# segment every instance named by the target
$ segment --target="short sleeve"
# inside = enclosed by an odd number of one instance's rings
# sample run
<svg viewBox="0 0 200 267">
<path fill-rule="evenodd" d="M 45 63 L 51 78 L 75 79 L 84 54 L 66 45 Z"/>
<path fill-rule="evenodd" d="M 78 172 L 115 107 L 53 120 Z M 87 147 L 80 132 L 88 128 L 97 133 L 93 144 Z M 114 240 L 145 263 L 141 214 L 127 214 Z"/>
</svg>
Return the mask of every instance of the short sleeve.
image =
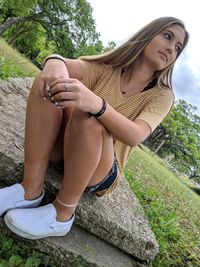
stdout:
<svg viewBox="0 0 200 267">
<path fill-rule="evenodd" d="M 146 121 L 144 122 L 148 123 L 151 128 L 151 132 L 153 132 L 155 128 L 159 125 L 168 114 L 173 106 L 175 97 L 171 89 L 163 89 L 159 91 L 154 97 L 146 106 L 137 117 L 136 119 L 140 119 Z"/>
<path fill-rule="evenodd" d="M 83 76 L 82 83 L 87 87 L 92 90 L 94 90 L 93 89 L 104 72 L 105 72 L 106 66 L 105 64 L 102 64 L 90 61 L 87 61 L 79 58 L 79 63 L 80 63 L 83 74 Z"/>
</svg>

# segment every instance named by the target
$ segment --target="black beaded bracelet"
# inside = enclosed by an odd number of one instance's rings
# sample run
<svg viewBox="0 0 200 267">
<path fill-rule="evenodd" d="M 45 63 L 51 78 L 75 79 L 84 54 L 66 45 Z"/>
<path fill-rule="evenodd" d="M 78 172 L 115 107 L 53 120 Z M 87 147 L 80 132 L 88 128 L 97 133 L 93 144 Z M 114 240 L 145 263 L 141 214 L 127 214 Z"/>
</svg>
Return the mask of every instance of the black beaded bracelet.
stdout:
<svg viewBox="0 0 200 267">
<path fill-rule="evenodd" d="M 107 103 L 102 97 L 103 103 L 101 110 L 97 113 L 94 114 L 89 112 L 88 113 L 90 117 L 92 116 L 96 118 L 101 116 L 106 110 L 107 106 Z"/>
</svg>

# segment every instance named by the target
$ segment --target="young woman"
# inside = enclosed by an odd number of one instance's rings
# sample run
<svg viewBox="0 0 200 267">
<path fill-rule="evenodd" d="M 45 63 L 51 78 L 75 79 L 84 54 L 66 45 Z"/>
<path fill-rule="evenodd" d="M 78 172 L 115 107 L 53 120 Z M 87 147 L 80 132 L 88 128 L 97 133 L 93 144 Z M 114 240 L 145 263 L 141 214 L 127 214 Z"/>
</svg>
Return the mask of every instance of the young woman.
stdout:
<svg viewBox="0 0 200 267">
<path fill-rule="evenodd" d="M 0 214 L 6 213 L 5 222 L 12 231 L 26 238 L 35 239 L 51 236 L 61 236 L 69 232 L 74 220 L 76 207 L 81 196 L 85 190 L 100 196 L 113 190 L 132 149 L 146 139 L 169 112 L 174 102 L 171 80 L 174 63 L 188 42 L 188 34 L 183 23 L 178 19 L 171 17 L 162 17 L 151 22 L 139 31 L 125 43 L 121 46 L 108 53 L 96 56 L 84 57 L 77 59 L 67 59 L 59 55 L 51 55 L 44 60 L 43 69 L 35 79 L 28 99 L 26 116 L 24 178 L 22 182 L 0 190 Z M 55 200 L 50 204 L 38 207 L 44 195 L 43 186 L 45 174 L 49 160 L 57 161 L 64 160 L 64 173 L 61 188 Z"/>
</svg>

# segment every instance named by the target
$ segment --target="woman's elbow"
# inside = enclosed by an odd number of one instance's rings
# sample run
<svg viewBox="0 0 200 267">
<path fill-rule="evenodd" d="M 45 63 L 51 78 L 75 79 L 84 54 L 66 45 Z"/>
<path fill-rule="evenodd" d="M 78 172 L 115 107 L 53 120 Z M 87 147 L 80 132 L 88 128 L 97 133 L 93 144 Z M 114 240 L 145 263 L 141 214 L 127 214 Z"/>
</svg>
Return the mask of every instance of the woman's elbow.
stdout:
<svg viewBox="0 0 200 267">
<path fill-rule="evenodd" d="M 136 138 L 129 138 L 131 139 L 127 139 L 124 143 L 129 146 L 131 147 L 135 147 L 139 145 L 141 142 Z"/>
<path fill-rule="evenodd" d="M 136 147 L 137 146 L 143 142 L 144 142 L 147 137 L 145 138 L 133 137 L 128 140 L 126 141 L 128 142 L 126 142 L 128 146 L 132 147 Z"/>
</svg>

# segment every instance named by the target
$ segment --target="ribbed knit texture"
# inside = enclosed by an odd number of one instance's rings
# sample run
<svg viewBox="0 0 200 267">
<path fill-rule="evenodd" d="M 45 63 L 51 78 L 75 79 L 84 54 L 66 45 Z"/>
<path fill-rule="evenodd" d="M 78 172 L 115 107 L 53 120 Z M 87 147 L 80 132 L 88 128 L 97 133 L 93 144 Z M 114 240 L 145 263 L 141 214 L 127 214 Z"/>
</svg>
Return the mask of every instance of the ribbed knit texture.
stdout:
<svg viewBox="0 0 200 267">
<path fill-rule="evenodd" d="M 145 121 L 150 126 L 152 131 L 158 126 L 169 112 L 173 104 L 174 100 L 174 96 L 173 92 L 169 89 L 162 89 L 157 86 L 153 88 L 130 97 L 126 98 L 122 95 L 120 88 L 121 68 L 114 68 L 110 66 L 103 64 L 95 63 L 79 59 L 82 68 L 83 74 L 83 78 L 82 83 L 96 94 L 101 97 L 105 99 L 115 110 L 122 114 L 126 117 L 133 121 L 137 118 Z M 116 140 L 114 144 L 114 148 L 116 157 L 119 167 L 120 172 L 122 172 L 124 167 L 133 148 L 124 144 L 117 140 Z"/>
</svg>

